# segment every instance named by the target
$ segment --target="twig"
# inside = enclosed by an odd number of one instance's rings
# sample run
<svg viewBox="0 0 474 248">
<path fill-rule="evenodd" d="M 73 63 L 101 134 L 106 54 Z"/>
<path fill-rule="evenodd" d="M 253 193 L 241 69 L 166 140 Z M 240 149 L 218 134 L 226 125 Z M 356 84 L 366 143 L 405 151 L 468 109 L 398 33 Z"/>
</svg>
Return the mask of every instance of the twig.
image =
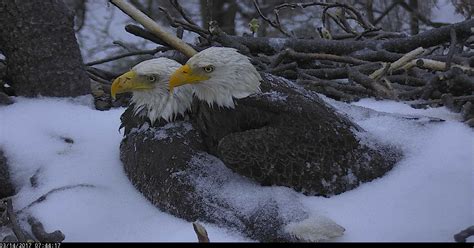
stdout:
<svg viewBox="0 0 474 248">
<path fill-rule="evenodd" d="M 367 37 L 376 40 L 384 38 L 403 38 L 407 37 L 407 35 L 403 33 L 394 32 L 380 31 L 382 30 L 377 31 L 377 29 L 365 31 L 359 34 L 346 33 L 344 34 L 334 34 L 333 37 L 334 40 L 338 40 L 345 39 L 354 38 L 359 36 L 363 37 Z"/>
<path fill-rule="evenodd" d="M 94 67 L 88 66 L 87 68 L 86 66 L 86 71 L 87 71 L 101 78 L 109 81 L 113 79 L 114 79 L 120 75 L 115 73 L 114 73 L 100 69 Z"/>
<path fill-rule="evenodd" d="M 14 232 L 19 242 L 26 242 L 26 238 L 25 235 L 19 225 L 17 220 L 15 212 L 13 210 L 12 200 L 8 198 L 7 203 L 7 210 L 8 216 L 12 225 L 13 232 Z"/>
<path fill-rule="evenodd" d="M 413 98 L 421 96 L 424 90 L 424 88 L 422 87 L 418 87 L 414 89 L 409 91 L 401 92 L 400 92 L 397 94 L 400 99 L 415 99 Z"/>
<path fill-rule="evenodd" d="M 474 235 L 474 226 L 471 226 L 454 235 L 454 240 L 457 242 L 466 242 L 466 239 L 469 237 Z"/>
<path fill-rule="evenodd" d="M 200 27 L 199 26 L 199 25 L 194 22 L 185 12 L 181 5 L 179 4 L 178 0 L 169 0 L 170 3 L 180 14 L 188 23 L 194 26 Z"/>
<path fill-rule="evenodd" d="M 397 98 L 394 93 L 394 92 L 377 83 L 374 79 L 352 68 L 347 68 L 348 72 L 348 78 L 360 84 L 369 89 L 370 89 L 374 90 L 377 94 L 379 96 L 386 98 L 392 99 L 396 99 Z"/>
<path fill-rule="evenodd" d="M 361 53 L 356 52 L 353 54 L 350 56 L 364 61 L 379 62 L 394 62 L 404 56 L 404 54 L 396 53 L 389 52 L 384 50 L 378 50 L 376 51 L 369 51 L 359 52 Z"/>
<path fill-rule="evenodd" d="M 236 48 L 239 52 L 244 54 L 246 55 L 250 55 L 250 51 L 248 47 L 244 45 L 240 42 L 232 38 L 228 35 L 218 26 L 216 22 L 211 22 L 209 25 L 209 29 L 211 33 L 213 36 L 213 40 L 218 42 L 222 44 L 223 46 Z"/>
<path fill-rule="evenodd" d="M 325 86 L 307 85 L 310 89 L 317 92 L 325 95 L 329 97 L 337 100 L 340 101 L 348 102 L 357 101 L 360 97 L 349 94 L 336 89 L 330 86 Z"/>
<path fill-rule="evenodd" d="M 188 57 L 191 57 L 198 52 L 183 41 L 179 39 L 174 35 L 164 31 L 164 28 L 159 25 L 146 15 L 135 7 L 124 0 L 110 0 L 110 2 L 127 14 L 133 19 L 141 24 L 152 33 L 160 38 L 168 44 Z"/>
<path fill-rule="evenodd" d="M 112 84 L 111 82 L 104 79 L 88 71 L 86 71 L 89 77 L 93 80 L 101 84 L 110 86 Z"/>
<path fill-rule="evenodd" d="M 169 46 L 169 44 L 168 44 L 158 37 L 156 36 L 152 33 L 136 25 L 132 24 L 128 24 L 124 27 L 127 32 L 139 37 L 140 37 L 155 43 L 159 45 L 165 46 Z"/>
<path fill-rule="evenodd" d="M 337 79 L 348 78 L 348 70 L 345 68 L 333 68 L 329 69 L 301 69 L 301 71 L 308 74 L 319 78 L 326 79 Z M 382 67 L 380 63 L 370 63 L 368 64 L 367 64 L 356 66 L 351 67 L 350 70 L 356 70 L 362 72 L 360 73 L 368 74 Z"/>
<path fill-rule="evenodd" d="M 309 80 L 301 79 L 297 80 L 298 83 L 317 86 L 325 87 L 328 86 L 332 87 L 338 90 L 347 91 L 351 91 L 349 92 L 367 95 L 372 95 L 372 93 L 367 89 L 363 87 L 357 85 L 343 84 L 337 82 L 314 78 L 316 77 L 311 77 L 311 79 Z"/>
<path fill-rule="evenodd" d="M 184 28 L 181 26 L 180 26 L 176 28 L 176 36 L 181 39 L 183 38 L 184 32 Z"/>
<path fill-rule="evenodd" d="M 159 8 L 159 9 L 165 16 L 173 27 L 177 28 L 178 27 L 182 27 L 185 29 L 198 34 L 207 39 L 209 35 L 209 32 L 203 29 L 197 25 L 181 21 L 181 20 L 172 17 L 167 9 L 160 7 Z"/>
<path fill-rule="evenodd" d="M 114 41 L 113 40 L 112 44 L 117 45 L 121 47 L 127 51 L 129 52 L 133 50 L 132 48 L 131 50 L 131 47 L 125 43 L 121 41 L 116 41 L 118 40 Z"/>
<path fill-rule="evenodd" d="M 451 29 L 450 32 L 451 40 L 450 44 L 449 49 L 446 60 L 446 66 L 445 70 L 449 70 L 451 67 L 452 58 L 453 58 L 456 48 L 457 41 L 456 32 L 454 29 Z"/>
<path fill-rule="evenodd" d="M 324 18 L 325 14 L 330 8 L 334 8 L 339 7 L 350 10 L 355 16 L 356 17 L 356 21 L 366 30 L 370 30 L 374 29 L 373 25 L 363 18 L 362 14 L 356 10 L 353 6 L 346 4 L 339 3 L 335 3 L 325 7 L 325 8 L 323 11 L 322 20 L 324 24 Z"/>
<path fill-rule="evenodd" d="M 409 76 L 405 74 L 406 75 L 387 75 L 386 78 L 392 82 L 404 85 L 414 86 L 418 87 L 419 86 L 423 86 L 427 84 L 427 81 L 421 78 Z"/>
<path fill-rule="evenodd" d="M 421 54 L 425 51 L 422 47 L 420 47 L 401 57 L 401 58 L 394 62 L 387 68 L 384 67 L 376 71 L 370 75 L 370 78 L 377 80 L 388 73 L 390 73 L 400 68 L 408 63 Z"/>
<path fill-rule="evenodd" d="M 446 63 L 444 62 L 428 59 L 417 59 L 411 61 L 401 68 L 407 70 L 415 66 L 421 68 L 428 69 L 436 71 L 445 71 L 447 67 Z M 464 66 L 456 64 L 452 64 L 450 68 L 458 68 L 464 72 L 473 73 L 474 73 L 474 68 L 472 67 Z"/>
<path fill-rule="evenodd" d="M 271 20 L 263 14 L 258 3 L 257 4 L 257 0 L 253 0 L 253 4 L 261 18 L 271 25 L 273 27 L 278 30 L 283 34 L 288 37 L 294 37 L 283 29 L 280 22 L 279 23 L 279 18 L 277 18 L 277 21 L 273 21 Z M 275 12 L 277 15 L 278 16 L 278 12 Z"/>
<path fill-rule="evenodd" d="M 157 47 L 157 48 L 149 50 L 136 51 L 123 54 L 114 56 L 107 58 L 102 59 L 86 63 L 85 65 L 87 66 L 91 66 L 95 65 L 109 62 L 123 58 L 132 56 L 143 55 L 153 55 L 159 52 L 166 51 L 170 49 L 166 47 Z"/>
<path fill-rule="evenodd" d="M 306 53 L 296 52 L 292 49 L 285 49 L 286 52 L 281 55 L 290 58 L 300 60 L 325 60 L 337 62 L 346 63 L 357 65 L 365 64 L 369 62 L 368 61 L 364 61 L 359 59 L 347 56 L 342 56 L 330 54 L 318 53 Z"/>
<path fill-rule="evenodd" d="M 17 215 L 18 214 L 31 207 L 46 200 L 48 196 L 57 192 L 68 190 L 70 189 L 83 187 L 92 188 L 96 187 L 96 186 L 89 184 L 78 184 L 76 185 L 72 185 L 64 186 L 57 188 L 51 190 L 41 196 L 22 209 L 17 211 Z"/>
<path fill-rule="evenodd" d="M 411 13 L 415 15 L 417 19 L 424 23 L 425 24 L 433 27 L 438 28 L 442 26 L 449 25 L 446 23 L 434 22 L 427 18 L 416 10 L 412 9 L 404 0 L 397 0 L 398 4 L 406 10 Z"/>
<path fill-rule="evenodd" d="M 399 3 L 398 2 L 394 2 L 382 12 L 377 19 L 374 20 L 373 24 L 376 25 L 388 14 L 392 11 L 391 10 L 395 8 Z"/>
<path fill-rule="evenodd" d="M 297 62 L 290 62 L 292 63 L 284 64 L 283 64 L 274 68 L 270 69 L 271 70 L 267 71 L 273 74 L 277 74 L 278 72 L 282 72 L 288 70 L 292 70 L 296 69 L 298 65 Z"/>
<path fill-rule="evenodd" d="M 210 242 L 206 229 L 200 224 L 196 222 L 192 222 L 193 228 L 197 236 L 199 243 L 208 243 Z"/>
</svg>

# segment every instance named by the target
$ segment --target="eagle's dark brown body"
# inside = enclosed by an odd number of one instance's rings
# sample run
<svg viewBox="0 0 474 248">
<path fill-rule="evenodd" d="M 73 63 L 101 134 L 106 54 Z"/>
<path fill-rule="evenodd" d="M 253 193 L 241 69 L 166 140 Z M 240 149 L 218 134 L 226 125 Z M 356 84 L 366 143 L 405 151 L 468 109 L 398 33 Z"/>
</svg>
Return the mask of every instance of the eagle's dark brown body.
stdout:
<svg viewBox="0 0 474 248">
<path fill-rule="evenodd" d="M 398 153 L 390 148 L 381 146 L 370 147 L 361 143 L 355 134 L 364 132 L 359 127 L 327 105 L 317 95 L 299 88 L 286 80 L 268 75 L 262 75 L 263 81 L 261 85 L 262 93 L 236 101 L 236 109 L 219 108 L 197 100 L 193 104 L 193 123 L 200 132 L 209 152 L 218 157 L 231 169 L 264 185 L 274 185 L 287 186 L 306 194 L 315 195 L 329 195 L 338 194 L 354 188 L 363 182 L 372 180 L 383 175 L 392 168 L 398 157 Z"/>
</svg>

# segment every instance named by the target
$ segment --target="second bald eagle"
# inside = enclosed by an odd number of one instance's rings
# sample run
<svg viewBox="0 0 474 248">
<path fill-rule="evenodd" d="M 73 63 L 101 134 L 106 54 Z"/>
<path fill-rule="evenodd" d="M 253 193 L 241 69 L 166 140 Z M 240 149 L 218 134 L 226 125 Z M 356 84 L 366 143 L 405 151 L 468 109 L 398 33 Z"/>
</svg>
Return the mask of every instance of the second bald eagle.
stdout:
<svg viewBox="0 0 474 248">
<path fill-rule="evenodd" d="M 173 73 L 170 79 L 170 90 L 182 85 L 189 84 L 193 85 L 193 93 L 199 100 L 193 103 L 193 121 L 200 132 L 210 153 L 218 157 L 230 168 L 240 174 L 253 179 L 264 185 L 277 185 L 291 187 L 298 191 L 312 195 L 331 195 L 341 193 L 356 187 L 361 183 L 381 176 L 391 169 L 399 157 L 399 153 L 394 149 L 373 142 L 363 130 L 346 117 L 338 113 L 319 98 L 316 94 L 307 91 L 285 79 L 266 74 L 259 74 L 247 57 L 230 48 L 211 47 L 195 55 L 184 65 Z"/>
</svg>

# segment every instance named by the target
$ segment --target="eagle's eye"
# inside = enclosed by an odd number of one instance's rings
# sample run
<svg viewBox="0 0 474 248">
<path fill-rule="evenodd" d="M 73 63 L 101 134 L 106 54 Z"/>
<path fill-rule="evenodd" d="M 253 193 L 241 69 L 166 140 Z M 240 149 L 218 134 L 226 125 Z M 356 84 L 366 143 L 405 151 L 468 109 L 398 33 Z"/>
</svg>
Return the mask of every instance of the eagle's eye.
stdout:
<svg viewBox="0 0 474 248">
<path fill-rule="evenodd" d="M 214 66 L 210 65 L 206 66 L 203 68 L 206 73 L 210 73 L 214 71 Z"/>
<path fill-rule="evenodd" d="M 157 81 L 156 80 L 156 76 L 154 75 L 150 75 L 147 77 L 148 81 L 153 82 Z"/>
</svg>

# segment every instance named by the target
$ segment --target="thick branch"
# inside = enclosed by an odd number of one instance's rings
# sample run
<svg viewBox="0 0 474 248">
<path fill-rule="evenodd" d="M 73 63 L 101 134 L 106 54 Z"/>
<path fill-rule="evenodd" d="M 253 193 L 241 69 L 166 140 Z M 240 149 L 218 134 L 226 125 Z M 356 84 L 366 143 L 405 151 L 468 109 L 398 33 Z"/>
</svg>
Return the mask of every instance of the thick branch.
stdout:
<svg viewBox="0 0 474 248">
<path fill-rule="evenodd" d="M 301 60 L 325 60 L 337 62 L 346 63 L 357 65 L 365 64 L 369 62 L 365 61 L 355 58 L 347 56 L 340 56 L 331 54 L 317 53 L 303 53 L 297 52 L 291 49 L 288 49 L 286 55 L 289 58 Z"/>
<path fill-rule="evenodd" d="M 110 0 L 111 4 L 112 3 L 133 19 L 141 24 L 152 33 L 160 38 L 168 44 L 169 44 L 177 50 L 181 52 L 188 57 L 191 57 L 198 52 L 183 41 L 172 34 L 164 31 L 164 28 L 159 25 L 155 22 L 149 17 L 132 5 L 123 0 Z"/>
<path fill-rule="evenodd" d="M 335 79 L 348 78 L 348 70 L 345 68 L 335 68 L 331 69 L 301 69 L 301 71 L 308 74 L 319 78 L 326 79 Z M 352 70 L 357 70 L 365 74 L 368 74 L 373 72 L 381 67 L 381 63 L 372 63 L 363 65 L 357 66 L 356 66 L 349 68 Z"/>
<path fill-rule="evenodd" d="M 456 32 L 459 41 L 472 35 L 471 29 L 474 25 L 474 19 L 462 22 L 427 31 L 410 37 L 385 40 L 350 41 L 344 40 L 310 39 L 275 38 L 259 37 L 251 37 L 229 36 L 229 39 L 233 40 L 242 44 L 249 48 L 252 53 L 257 53 L 274 54 L 286 48 L 290 48 L 298 52 L 323 53 L 329 53 L 339 55 L 349 54 L 353 52 L 367 48 L 373 50 L 377 50 L 384 49 L 391 52 L 402 53 L 406 53 L 420 47 L 426 48 L 447 42 L 451 40 L 450 31 L 453 28 Z"/>
<path fill-rule="evenodd" d="M 451 28 L 455 30 L 458 39 L 461 40 L 470 36 L 473 35 L 471 29 L 474 25 L 474 19 L 470 19 L 462 22 L 433 29 L 424 32 L 410 37 L 397 39 L 392 39 L 387 41 L 382 44 L 381 48 L 394 52 L 408 52 L 417 48 L 417 47 L 421 47 L 425 48 L 437 45 L 446 42 L 450 41 L 451 37 L 450 33 Z"/>
</svg>

